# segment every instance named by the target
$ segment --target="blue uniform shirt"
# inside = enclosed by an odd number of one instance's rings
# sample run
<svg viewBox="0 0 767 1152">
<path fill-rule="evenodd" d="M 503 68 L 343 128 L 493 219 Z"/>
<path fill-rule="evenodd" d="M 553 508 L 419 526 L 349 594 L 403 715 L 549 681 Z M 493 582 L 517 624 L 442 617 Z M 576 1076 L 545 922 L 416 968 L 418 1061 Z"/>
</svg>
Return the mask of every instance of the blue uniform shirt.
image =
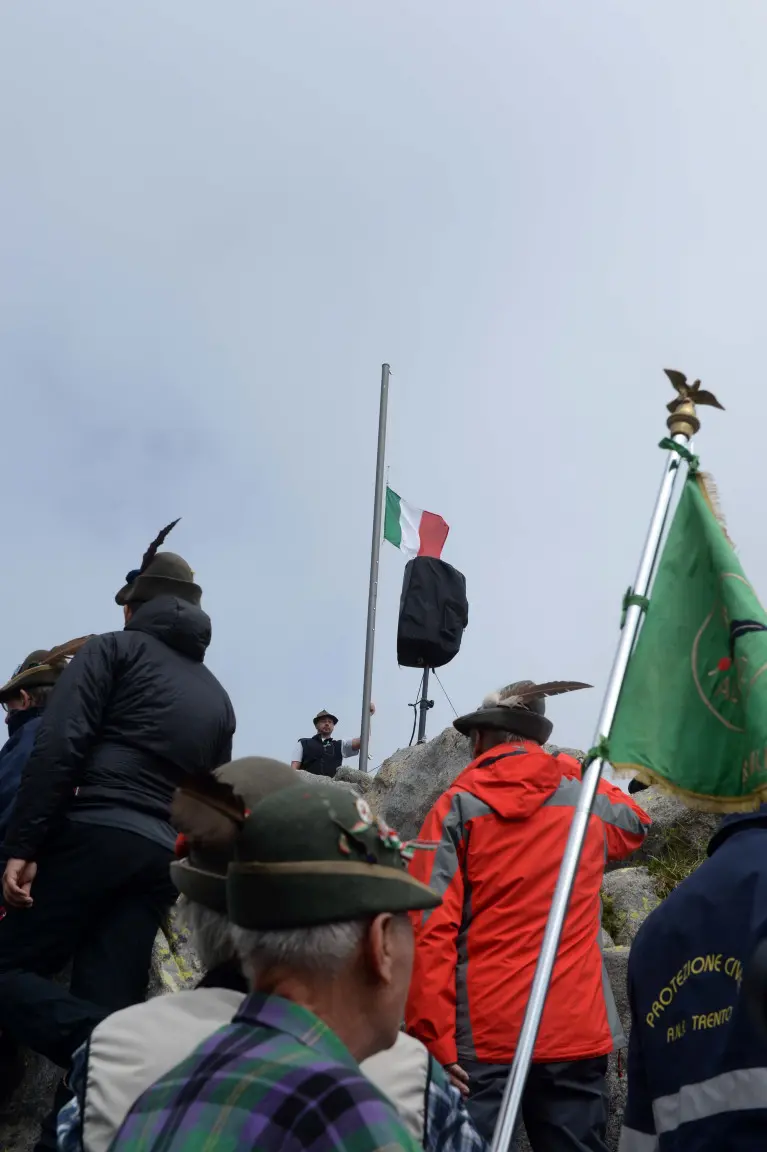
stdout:
<svg viewBox="0 0 767 1152">
<path fill-rule="evenodd" d="M 767 928 L 767 804 L 756 813 L 726 817 L 709 845 L 709 858 L 652 913 L 639 931 L 630 953 L 628 979 L 632 1019 L 628 1063 L 628 1100 L 618 1152 L 722 1152 L 727 1148 L 743 1152 L 763 1152 L 767 1145 L 767 1040 L 758 1030 L 740 993 L 744 967 Z"/>
<path fill-rule="evenodd" d="M 43 708 L 31 708 L 26 710 L 10 713 L 9 738 L 0 750 L 0 855 L 5 861 L 5 854 L 2 848 L 24 768 L 31 754 L 43 714 Z"/>
</svg>

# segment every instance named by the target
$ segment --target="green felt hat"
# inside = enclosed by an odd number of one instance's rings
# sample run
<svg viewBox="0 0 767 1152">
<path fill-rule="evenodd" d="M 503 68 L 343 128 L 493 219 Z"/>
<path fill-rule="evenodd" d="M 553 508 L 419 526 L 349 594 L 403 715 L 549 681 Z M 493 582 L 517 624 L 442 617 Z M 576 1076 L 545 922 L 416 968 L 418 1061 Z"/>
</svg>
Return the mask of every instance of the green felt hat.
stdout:
<svg viewBox="0 0 767 1152">
<path fill-rule="evenodd" d="M 5 702 L 22 691 L 42 687 L 52 687 L 57 681 L 68 661 L 90 637 L 85 636 L 48 650 L 35 650 L 18 666 L 8 681 L 0 689 L 0 702 Z"/>
<path fill-rule="evenodd" d="M 298 785 L 271 795 L 258 804 L 244 823 L 229 870 L 227 892 L 230 921 L 246 929 L 275 930 L 337 923 L 381 914 L 430 909 L 441 904 L 440 896 L 408 874 L 407 864 L 416 846 L 402 843 L 395 832 L 374 817 L 366 800 L 332 784 Z"/>
<path fill-rule="evenodd" d="M 124 586 L 116 593 L 115 600 L 118 605 L 146 602 L 163 595 L 171 595 L 199 606 L 202 594 L 200 586 L 195 583 L 193 570 L 180 555 L 170 552 L 158 552 L 159 547 L 179 520 L 175 520 L 163 528 L 144 554 L 141 565 L 127 574 Z"/>
<path fill-rule="evenodd" d="M 234 842 L 241 831 L 248 813 L 262 800 L 273 792 L 295 786 L 296 771 L 287 764 L 263 757 L 244 757 L 219 767 L 211 776 L 194 779 L 175 791 L 171 811 L 171 824 L 180 835 L 176 847 L 177 859 L 171 865 L 171 877 L 177 889 L 190 900 L 223 914 L 227 912 L 226 887 L 227 868 L 234 855 Z"/>
<path fill-rule="evenodd" d="M 334 725 L 337 725 L 338 719 L 334 714 L 324 709 L 323 709 L 313 718 L 313 724 L 316 726 L 319 721 L 324 718 L 330 719 Z"/>
</svg>

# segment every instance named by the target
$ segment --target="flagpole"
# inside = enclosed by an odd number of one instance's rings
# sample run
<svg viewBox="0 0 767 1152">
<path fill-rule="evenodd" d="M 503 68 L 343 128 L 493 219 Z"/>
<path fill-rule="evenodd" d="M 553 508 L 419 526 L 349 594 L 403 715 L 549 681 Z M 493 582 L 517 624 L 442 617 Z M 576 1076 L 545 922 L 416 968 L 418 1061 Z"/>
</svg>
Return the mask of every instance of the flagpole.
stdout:
<svg viewBox="0 0 767 1152">
<path fill-rule="evenodd" d="M 433 707 L 433 701 L 427 700 L 429 681 L 429 668 L 427 664 L 424 669 L 421 686 L 419 705 L 419 717 L 417 743 L 422 744 L 426 742 L 426 718 L 428 710 Z"/>
<path fill-rule="evenodd" d="M 584 773 L 578 802 L 568 836 L 521 1030 L 492 1141 L 491 1152 L 507 1152 L 516 1128 L 525 1086 L 571 895 L 604 763 L 601 758 L 596 758 Z M 678 453 L 669 448 L 664 465 L 663 476 L 632 592 L 637 597 L 648 596 L 675 487 L 683 461 Z M 632 603 L 628 607 L 595 734 L 594 747 L 609 736 L 617 708 L 623 681 L 641 620 L 641 607 Z M 682 391 L 670 376 L 681 396 L 666 424 L 675 443 L 686 447 L 700 427 L 690 389 Z"/>
<path fill-rule="evenodd" d="M 368 602 L 364 669 L 359 761 L 361 771 L 368 772 L 368 754 L 371 718 L 370 709 L 372 694 L 372 683 L 378 579 L 384 487 L 384 472 L 390 366 L 386 362 L 382 366 L 379 414 L 377 455 Z"/>
</svg>

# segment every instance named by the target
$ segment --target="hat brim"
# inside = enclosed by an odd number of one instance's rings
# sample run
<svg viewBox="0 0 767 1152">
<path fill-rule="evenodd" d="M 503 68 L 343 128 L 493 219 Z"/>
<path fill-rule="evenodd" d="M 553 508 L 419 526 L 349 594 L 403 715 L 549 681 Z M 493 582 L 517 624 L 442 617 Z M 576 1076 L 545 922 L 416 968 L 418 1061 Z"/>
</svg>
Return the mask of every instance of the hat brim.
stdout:
<svg viewBox="0 0 767 1152">
<path fill-rule="evenodd" d="M 19 673 L 0 688 L 0 702 L 4 702 L 22 691 L 37 687 L 51 687 L 55 685 L 63 669 L 55 669 L 48 665 L 40 665 Z"/>
<path fill-rule="evenodd" d="M 329 719 L 336 725 L 339 723 L 338 718 L 332 714 L 328 712 L 323 712 L 316 715 L 312 722 L 316 726 L 319 720 L 324 719 Z"/>
<path fill-rule="evenodd" d="M 170 867 L 171 879 L 178 891 L 192 902 L 200 904 L 213 911 L 227 914 L 227 882 L 225 876 L 196 867 L 188 859 L 172 861 Z"/>
<path fill-rule="evenodd" d="M 544 716 L 524 708 L 512 708 L 499 706 L 479 710 L 455 719 L 453 726 L 462 734 L 469 737 L 472 731 L 507 731 L 544 745 L 549 739 L 553 730 L 553 723 Z"/>
<path fill-rule="evenodd" d="M 137 601 L 143 602 L 165 595 L 174 596 L 187 601 L 196 606 L 200 604 L 202 593 L 201 587 L 195 583 L 162 576 L 139 576 L 132 583 L 124 585 L 115 596 L 115 602 L 121 606 Z"/>
<path fill-rule="evenodd" d="M 400 913 L 437 908 L 442 899 L 431 889 L 404 871 L 389 866 L 342 861 L 305 862 L 269 864 L 236 862 L 230 865 L 227 886 L 228 911 L 231 922 L 240 927 L 253 930 L 277 930 L 317 926 L 366 918 L 384 913 Z"/>
</svg>

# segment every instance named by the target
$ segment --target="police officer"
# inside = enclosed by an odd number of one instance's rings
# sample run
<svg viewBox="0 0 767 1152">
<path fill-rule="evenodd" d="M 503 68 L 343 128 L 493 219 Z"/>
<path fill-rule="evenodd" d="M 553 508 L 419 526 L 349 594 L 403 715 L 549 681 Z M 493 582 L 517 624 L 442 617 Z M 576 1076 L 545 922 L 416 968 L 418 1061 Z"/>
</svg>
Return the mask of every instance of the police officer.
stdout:
<svg viewBox="0 0 767 1152">
<path fill-rule="evenodd" d="M 316 775 L 333 778 L 344 759 L 358 755 L 360 747 L 360 737 L 349 740 L 333 739 L 333 733 L 339 718 L 326 710 L 322 710 L 315 716 L 313 721 L 316 731 L 314 736 L 299 739 L 294 749 L 291 762 L 294 769 L 302 769 Z M 371 702 L 370 709 L 371 715 L 375 713 L 375 705 Z"/>
</svg>

